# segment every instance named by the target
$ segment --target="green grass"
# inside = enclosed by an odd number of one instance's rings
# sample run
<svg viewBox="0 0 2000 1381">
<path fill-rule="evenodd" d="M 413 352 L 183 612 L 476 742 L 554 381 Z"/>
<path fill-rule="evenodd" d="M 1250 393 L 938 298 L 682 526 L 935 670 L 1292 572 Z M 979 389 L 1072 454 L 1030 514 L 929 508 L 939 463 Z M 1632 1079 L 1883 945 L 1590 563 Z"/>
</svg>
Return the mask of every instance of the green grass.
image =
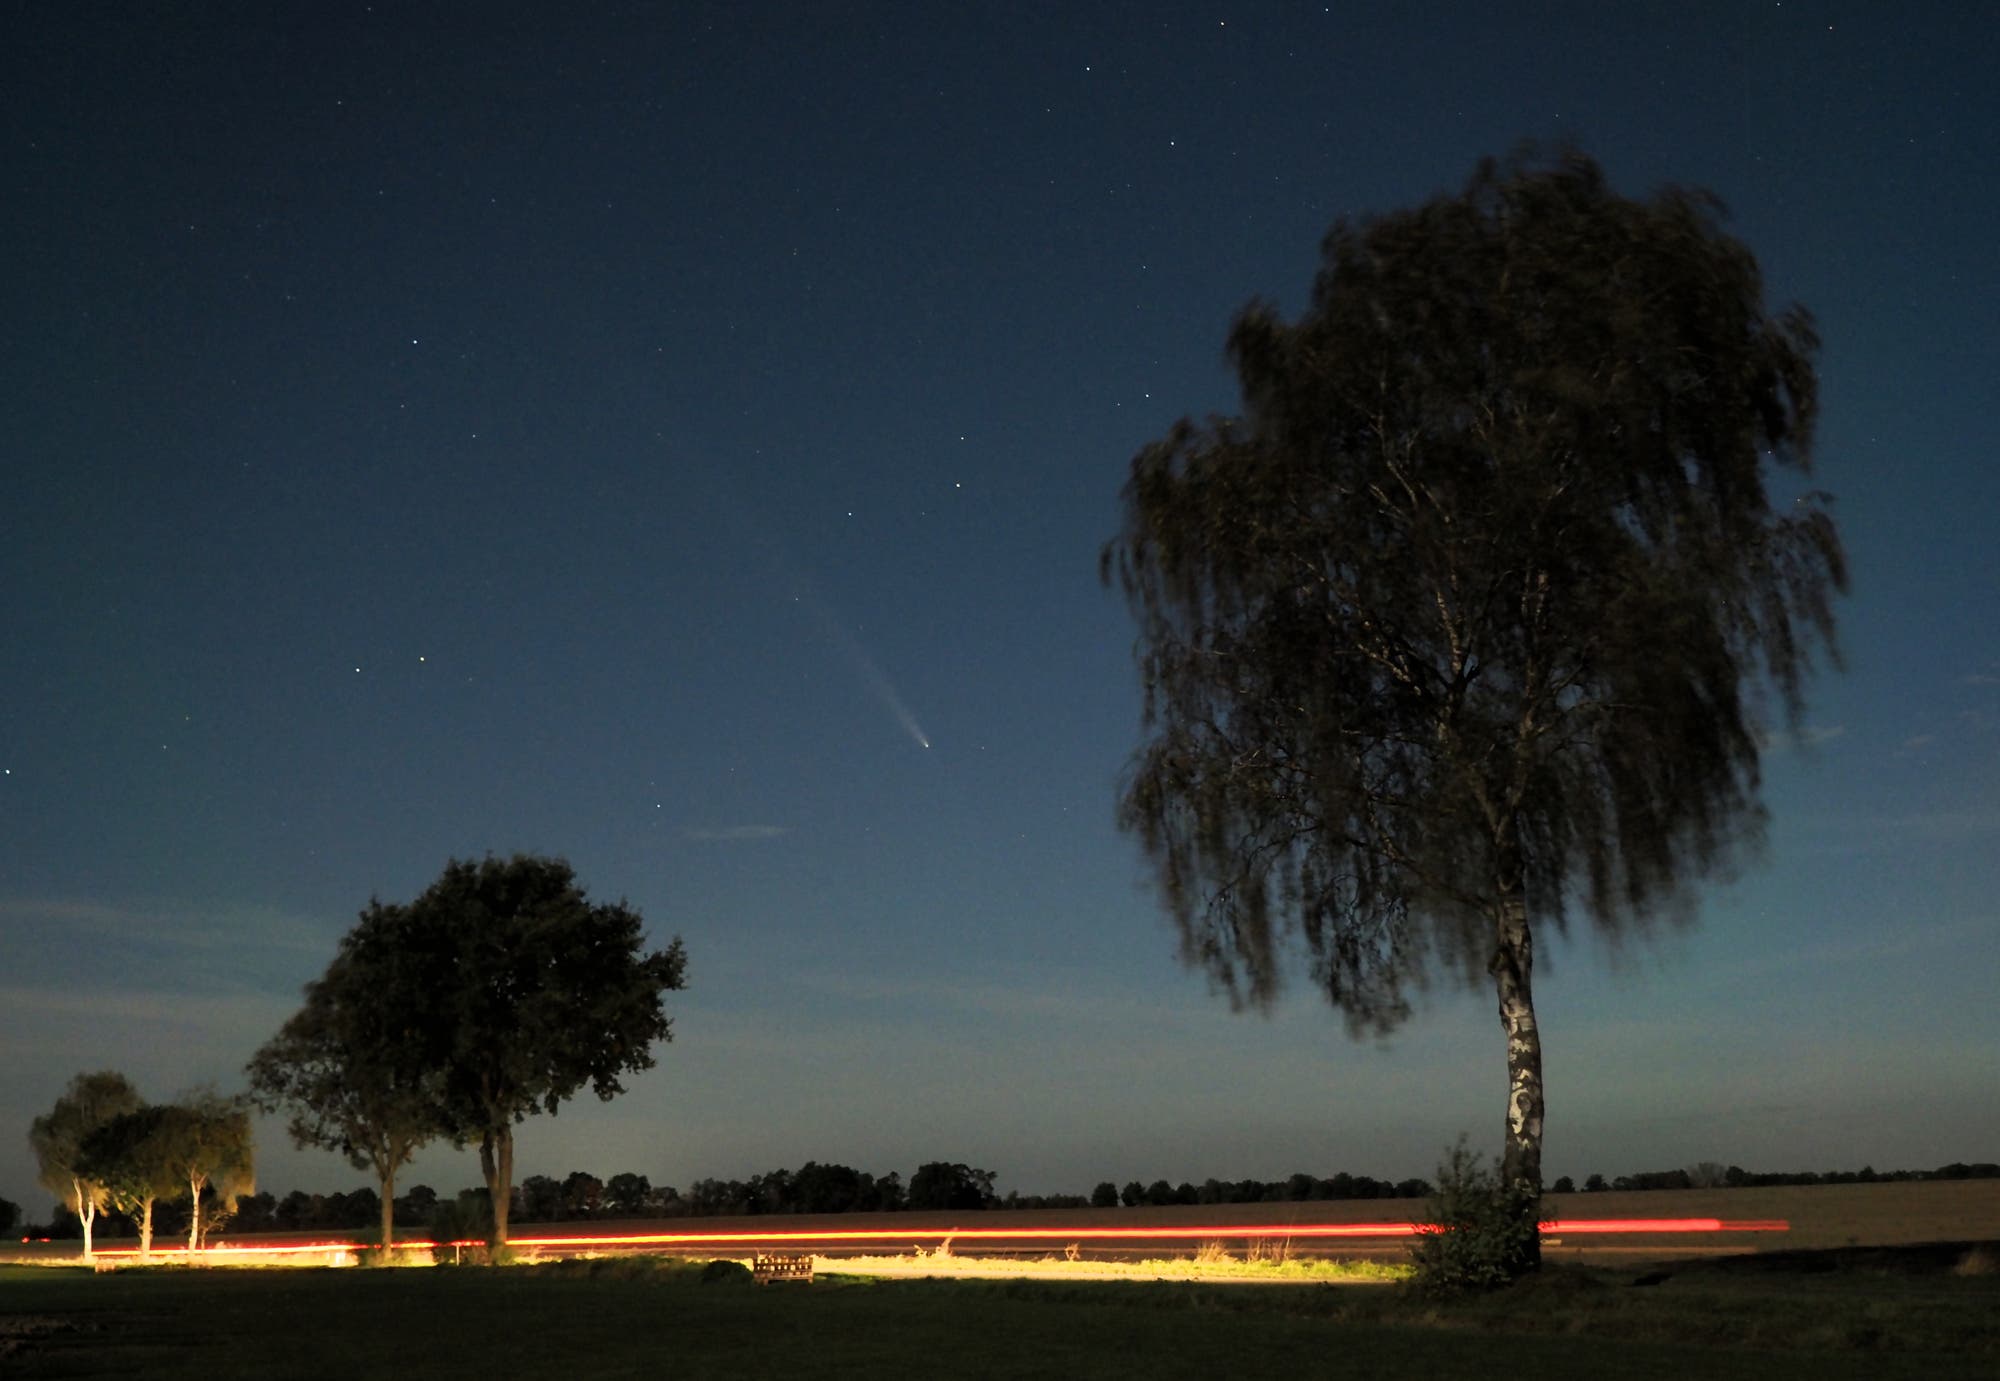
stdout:
<svg viewBox="0 0 2000 1381">
<path fill-rule="evenodd" d="M 1353 1378 L 1454 1377 L 1525 1366 L 1536 1379 L 1717 1377 L 1755 1381 L 1986 1377 L 2000 1374 L 2000 1276 L 1897 1269 L 1858 1259 L 1823 1270 L 1751 1269 L 1719 1262 L 1680 1266 L 1663 1282 L 1639 1287 L 1639 1274 L 1556 1268 L 1509 1292 L 1456 1304 L 1431 1304 L 1398 1287 L 1017 1281 L 872 1281 L 833 1277 L 805 1285 L 701 1284 L 697 1265 L 613 1259 L 514 1269 L 138 1269 L 99 1276 L 71 1269 L 0 1267 L 0 1373 L 8 1377 L 142 1376 L 167 1381 L 419 1374 L 428 1377 L 692 1378 L 781 1374 L 793 1377 L 1203 1377 L 1276 1368 Z"/>
</svg>

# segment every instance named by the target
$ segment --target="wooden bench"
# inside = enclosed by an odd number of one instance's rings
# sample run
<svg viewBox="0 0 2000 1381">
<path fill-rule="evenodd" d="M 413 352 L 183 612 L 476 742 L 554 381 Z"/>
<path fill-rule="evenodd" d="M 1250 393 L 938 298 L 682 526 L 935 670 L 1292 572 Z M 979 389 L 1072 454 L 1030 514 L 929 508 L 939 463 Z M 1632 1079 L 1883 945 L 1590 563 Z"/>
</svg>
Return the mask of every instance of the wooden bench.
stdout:
<svg viewBox="0 0 2000 1381">
<path fill-rule="evenodd" d="M 809 1284 L 813 1281 L 814 1259 L 810 1254 L 775 1254 L 771 1255 L 758 1255 L 753 1258 L 753 1276 L 758 1285 L 767 1284 L 773 1281 L 796 1281 Z"/>
</svg>

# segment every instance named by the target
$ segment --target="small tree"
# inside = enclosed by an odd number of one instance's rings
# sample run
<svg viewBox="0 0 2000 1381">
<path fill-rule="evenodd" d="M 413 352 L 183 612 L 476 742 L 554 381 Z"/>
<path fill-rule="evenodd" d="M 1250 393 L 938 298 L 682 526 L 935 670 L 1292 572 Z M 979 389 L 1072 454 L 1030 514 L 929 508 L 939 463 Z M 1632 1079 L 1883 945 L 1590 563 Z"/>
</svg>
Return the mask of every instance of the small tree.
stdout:
<svg viewBox="0 0 2000 1381">
<path fill-rule="evenodd" d="M 213 1217 L 227 1216 L 239 1196 L 254 1191 L 254 1140 L 247 1100 L 223 1097 L 212 1090 L 199 1090 L 162 1109 L 162 1124 L 157 1133 L 163 1164 L 188 1189 L 190 1202 L 188 1249 L 191 1254 L 199 1250 L 204 1229 L 204 1195 L 213 1196 Z"/>
<path fill-rule="evenodd" d="M 1521 1273 L 1521 1261 L 1536 1254 L 1529 1240 L 1538 1234 L 1535 1212 L 1539 1197 L 1517 1182 L 1509 1182 L 1482 1163 L 1461 1138 L 1438 1168 L 1438 1184 L 1429 1202 L 1430 1230 L 1418 1234 L 1412 1247 L 1418 1287 L 1427 1293 L 1445 1295 L 1489 1289 L 1506 1283 Z"/>
<path fill-rule="evenodd" d="M 81 1162 L 86 1173 L 103 1185 L 109 1204 L 122 1213 L 138 1217 L 142 1260 L 150 1259 L 156 1201 L 176 1194 L 183 1183 L 173 1163 L 167 1135 L 174 1110 L 165 1106 L 147 1106 L 118 1116 L 94 1129 L 83 1140 Z"/>
<path fill-rule="evenodd" d="M 82 1256 L 87 1260 L 93 1256 L 93 1226 L 98 1211 L 107 1202 L 107 1187 L 84 1169 L 83 1143 L 92 1132 L 120 1115 L 137 1110 L 143 1100 L 123 1074 L 106 1070 L 74 1076 L 50 1112 L 33 1121 L 28 1138 L 38 1161 L 40 1182 L 76 1215 L 82 1230 Z"/>
<path fill-rule="evenodd" d="M 378 1180 L 380 1208 L 379 1241 L 385 1250 L 393 1246 L 396 1174 L 440 1128 L 431 1074 L 421 1063 L 423 1052 L 401 1038 L 411 1015 L 398 1004 L 408 999 L 352 951 L 350 935 L 322 977 L 306 986 L 304 1006 L 256 1053 L 246 1070 L 252 1100 L 265 1112 L 289 1112 L 288 1131 L 295 1145 L 337 1151 L 357 1170 L 372 1170 Z"/>
</svg>

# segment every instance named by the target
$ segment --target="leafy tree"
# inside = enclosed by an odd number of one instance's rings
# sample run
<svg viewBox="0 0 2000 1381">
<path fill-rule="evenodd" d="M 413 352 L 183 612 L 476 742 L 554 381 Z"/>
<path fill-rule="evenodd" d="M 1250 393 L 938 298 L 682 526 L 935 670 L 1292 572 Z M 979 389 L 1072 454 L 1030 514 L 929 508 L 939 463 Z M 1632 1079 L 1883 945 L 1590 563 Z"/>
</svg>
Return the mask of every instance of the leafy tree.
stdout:
<svg viewBox="0 0 2000 1381">
<path fill-rule="evenodd" d="M 260 1191 L 240 1197 L 237 1203 L 234 1225 L 238 1232 L 262 1232 L 272 1230 L 276 1225 L 276 1211 L 278 1204 L 276 1197 L 268 1191 Z"/>
<path fill-rule="evenodd" d="M 1091 1196 L 1091 1205 L 1095 1208 L 1112 1208 L 1118 1206 L 1118 1190 L 1114 1183 L 1106 1181 L 1096 1185 Z"/>
<path fill-rule="evenodd" d="M 796 1212 L 814 1214 L 844 1213 L 860 1209 L 864 1195 L 864 1175 L 849 1166 L 808 1161 L 790 1179 L 790 1207 Z"/>
<path fill-rule="evenodd" d="M 276 1204 L 273 1215 L 274 1220 L 281 1229 L 292 1230 L 314 1227 L 320 1224 L 321 1197 L 309 1194 L 301 1190 L 292 1190 Z"/>
<path fill-rule="evenodd" d="M 1584 1186 L 1585 1192 L 1605 1192 L 1609 1187 L 1603 1175 L 1599 1173 L 1592 1173 L 1587 1178 Z"/>
<path fill-rule="evenodd" d="M 154 1230 L 154 1210 L 157 1200 L 176 1194 L 184 1183 L 170 1158 L 172 1147 L 167 1133 L 173 1119 L 173 1109 L 163 1106 L 144 1106 L 115 1117 L 91 1130 L 83 1139 L 79 1160 L 86 1174 L 103 1186 L 108 1203 L 122 1213 L 138 1217 L 141 1259 L 149 1259 Z"/>
<path fill-rule="evenodd" d="M 380 974 L 356 950 L 350 933 L 323 976 L 305 987 L 305 1005 L 255 1054 L 246 1069 L 252 1100 L 265 1112 L 289 1112 L 288 1131 L 295 1145 L 337 1151 L 357 1170 L 373 1170 L 379 1185 L 379 1240 L 385 1249 L 393 1244 L 395 1177 L 421 1146 L 439 1133 L 439 1121 L 429 1072 L 419 1061 L 420 1052 L 401 1038 L 411 1014 L 395 1004 L 406 995 L 380 981 Z"/>
<path fill-rule="evenodd" d="M 4 1198 L 0 1198 L 0 1235 L 12 1233 L 20 1223 L 22 1215 L 20 1205 Z"/>
<path fill-rule="evenodd" d="M 622 1172 L 611 1177 L 605 1184 L 604 1207 L 611 1216 L 624 1218 L 644 1216 L 650 1212 L 651 1185 L 647 1176 L 630 1172 Z"/>
<path fill-rule="evenodd" d="M 602 1208 L 604 1185 L 598 1178 L 581 1171 L 573 1171 L 565 1178 L 562 1188 L 562 1200 L 566 1217 L 577 1219 L 588 1219 L 597 1217 Z"/>
<path fill-rule="evenodd" d="M 452 860 L 427 891 L 405 906 L 371 903 L 342 945 L 342 957 L 400 1023 L 379 1033 L 379 1061 L 397 1070 L 421 1070 L 436 1129 L 458 1146 L 476 1143 L 491 1207 L 491 1244 L 503 1246 L 507 1236 L 515 1125 L 536 1111 L 551 1113 L 586 1085 L 605 1101 L 623 1091 L 622 1075 L 652 1067 L 652 1044 L 672 1038 L 661 994 L 682 988 L 685 962 L 679 939 L 653 954 L 641 950 L 643 919 L 630 905 L 593 903 L 563 860 L 518 854 L 508 859 Z"/>
<path fill-rule="evenodd" d="M 39 1180 L 80 1220 L 84 1259 L 89 1260 L 93 1253 L 92 1231 L 97 1212 L 107 1202 L 107 1187 L 83 1168 L 83 1145 L 86 1138 L 104 1124 L 141 1106 L 139 1094 L 122 1074 L 108 1070 L 74 1076 L 50 1112 L 32 1121 L 29 1140 L 38 1162 Z"/>
<path fill-rule="evenodd" d="M 563 1217 L 563 1185 L 552 1177 L 544 1175 L 531 1175 L 522 1180 L 514 1196 L 514 1209 L 522 1220 L 528 1222 L 556 1222 Z"/>
<path fill-rule="evenodd" d="M 1124 1207 L 1138 1207 L 1146 1202 L 1146 1187 L 1136 1180 L 1126 1183 L 1121 1192 L 1121 1202 Z"/>
<path fill-rule="evenodd" d="M 427 1225 L 438 1202 L 438 1195 L 432 1187 L 420 1184 L 413 1187 L 395 1200 L 394 1211 L 396 1223 L 406 1226 L 415 1227 Z"/>
<path fill-rule="evenodd" d="M 993 1190 L 994 1172 L 972 1168 L 962 1163 L 932 1162 L 919 1167 L 912 1177 L 907 1193 L 907 1207 L 916 1211 L 982 1210 L 991 1207 L 997 1200 Z"/>
<path fill-rule="evenodd" d="M 210 1198 L 210 1223 L 229 1214 L 238 1196 L 254 1192 L 254 1139 L 247 1099 L 223 1097 L 211 1090 L 200 1090 L 162 1108 L 162 1124 L 156 1132 L 163 1167 L 188 1188 L 190 1204 L 188 1251 L 198 1250 L 204 1230 L 204 1197 Z"/>
<path fill-rule="evenodd" d="M 1557 1179 L 1551 1187 L 1551 1192 L 1559 1194 L 1569 1194 L 1575 1192 L 1574 1180 L 1568 1176 L 1562 1176 Z"/>
<path fill-rule="evenodd" d="M 1133 459 L 1123 524 L 1101 559 L 1138 618 L 1147 731 L 1121 796 L 1121 822 L 1144 843 L 1183 950 L 1236 1004 L 1269 1005 L 1292 953 L 1355 1033 L 1389 1031 L 1410 1014 L 1409 991 L 1440 974 L 1494 985 L 1509 1075 L 1501 1175 L 1530 1215 L 1540 1183 L 1544 1093 L 1531 983 L 1534 929 L 1563 926 L 1572 902 L 1609 935 L 1691 914 L 1694 883 L 1730 869 L 1760 839 L 1759 766 L 1766 693 L 1795 729 L 1814 648 L 1832 646 L 1831 593 L 1846 586 L 1841 545 L 1819 494 L 1773 502 L 1766 469 L 1807 473 L 1816 411 L 1815 327 L 1802 308 L 1767 317 L 1754 256 L 1722 231 L 1712 197 L 1672 188 L 1641 202 L 1613 194 L 1596 164 L 1575 154 L 1548 165 L 1484 163 L 1460 194 L 1329 233 L 1310 305 L 1295 324 L 1253 302 L 1228 338 L 1244 415 L 1179 425 Z"/>
</svg>

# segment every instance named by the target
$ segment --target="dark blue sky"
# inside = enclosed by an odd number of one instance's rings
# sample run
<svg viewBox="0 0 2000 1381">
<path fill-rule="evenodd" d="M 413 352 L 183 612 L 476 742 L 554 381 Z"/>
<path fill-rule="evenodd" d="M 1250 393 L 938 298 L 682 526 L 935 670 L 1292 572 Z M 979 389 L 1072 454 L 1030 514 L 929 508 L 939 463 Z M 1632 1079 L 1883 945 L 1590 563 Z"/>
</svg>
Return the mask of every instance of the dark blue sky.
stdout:
<svg viewBox="0 0 2000 1381">
<path fill-rule="evenodd" d="M 229 1089 L 369 897 L 409 898 L 455 854 L 552 851 L 690 950 L 674 1045 L 613 1105 L 587 1100 L 521 1129 L 520 1174 L 636 1170 L 669 1184 L 831 1159 L 878 1171 L 968 1159 L 1020 1190 L 1086 1190 L 1098 1179 L 1426 1173 L 1459 1130 L 1497 1146 L 1505 1067 L 1490 995 L 1444 990 L 1391 1042 L 1356 1044 L 1303 992 L 1267 1020 L 1233 1015 L 1187 972 L 1111 809 L 1139 724 L 1130 617 L 1095 577 L 1131 455 L 1180 417 L 1235 405 L 1220 348 L 1232 314 L 1255 295 L 1298 309 L 1331 221 L 1421 201 L 1525 137 L 1576 140 L 1633 194 L 1672 180 L 1713 188 L 1765 268 L 1772 307 L 1803 300 L 1824 331 L 1819 479 L 1836 494 L 1856 591 L 1841 609 L 1848 673 L 1816 682 L 1806 743 L 1772 742 L 1766 864 L 1708 899 L 1698 928 L 1613 952 L 1585 937 L 1545 950 L 1549 1174 L 1619 1173 L 1713 1159 L 1765 1167 L 1925 1166 L 1999 1152 L 2000 497 L 1992 400 L 1999 147 L 1991 13 L 1966 4 L 262 6 L 7 6 L 0 86 L 0 384 L 6 404 L 0 627 L 0 1193 L 42 1211 L 24 1132 L 76 1071 L 116 1066 L 158 1098 L 207 1079 Z M 362 1178 L 332 1157 L 294 1153 L 266 1123 L 265 1185 L 333 1189 Z M 416 1175 L 449 1190 L 478 1178 L 470 1156 L 432 1151 Z"/>
</svg>

